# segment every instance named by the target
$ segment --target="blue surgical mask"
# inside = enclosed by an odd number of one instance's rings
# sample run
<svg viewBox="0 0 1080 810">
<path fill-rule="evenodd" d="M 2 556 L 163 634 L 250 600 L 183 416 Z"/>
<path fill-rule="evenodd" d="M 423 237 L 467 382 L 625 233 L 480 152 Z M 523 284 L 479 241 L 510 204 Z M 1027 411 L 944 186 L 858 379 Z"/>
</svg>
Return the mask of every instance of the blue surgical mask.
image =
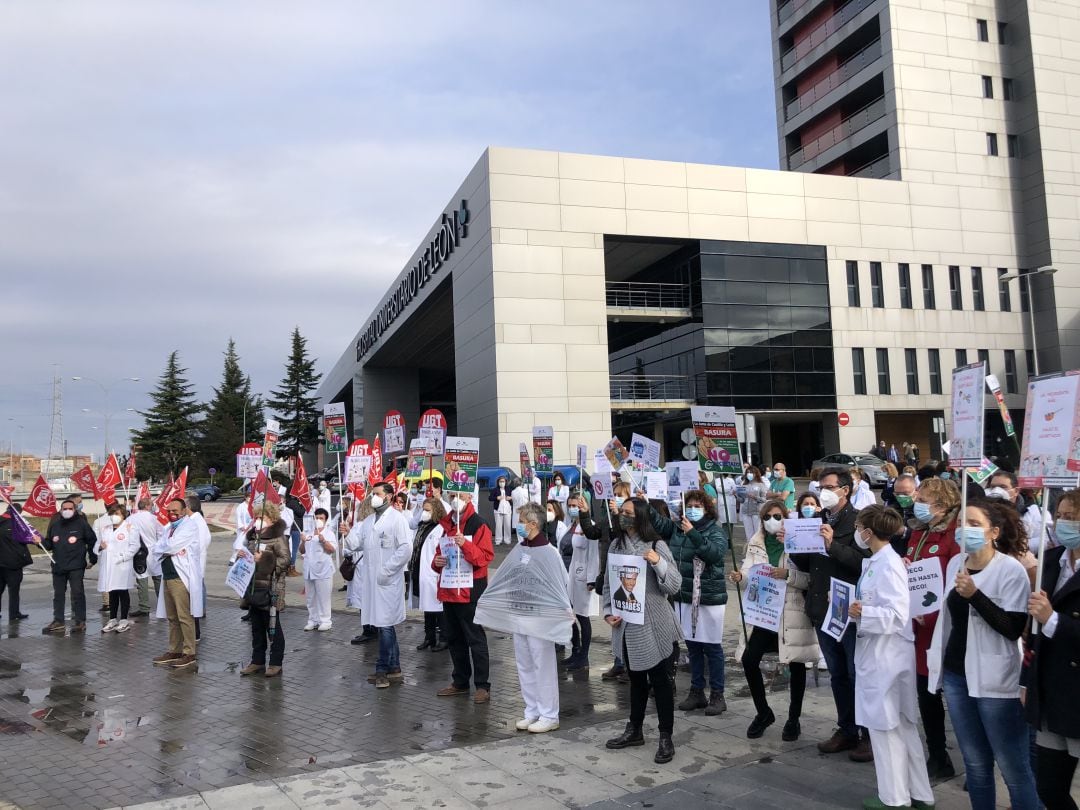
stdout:
<svg viewBox="0 0 1080 810">
<path fill-rule="evenodd" d="M 625 501 L 625 497 L 616 496 L 615 498 L 616 508 L 620 508 Z"/>
<path fill-rule="evenodd" d="M 923 523 L 928 523 L 932 518 L 932 510 L 930 506 L 923 502 L 915 502 L 912 507 L 914 516 Z"/>
<path fill-rule="evenodd" d="M 570 507 L 568 511 L 569 511 L 569 517 L 572 519 L 578 519 L 580 512 L 579 507 Z"/>
<path fill-rule="evenodd" d="M 984 531 L 981 527 L 973 526 L 963 526 L 961 532 L 961 537 L 963 550 L 968 553 L 972 553 L 976 552 L 986 545 L 986 540 Z"/>
<path fill-rule="evenodd" d="M 1080 521 L 1072 520 L 1058 520 L 1054 527 L 1054 534 L 1059 544 L 1072 551 L 1080 547 Z"/>
<path fill-rule="evenodd" d="M 816 508 L 812 505 L 804 505 L 800 511 L 802 517 L 808 519 L 813 518 L 817 516 Z"/>
<path fill-rule="evenodd" d="M 687 507 L 685 511 L 685 516 L 690 522 L 694 523 L 700 520 L 704 517 L 704 507 Z"/>
<path fill-rule="evenodd" d="M 949 480 L 952 476 L 951 472 L 944 472 L 940 474 L 940 478 L 944 480 Z"/>
<path fill-rule="evenodd" d="M 170 521 L 170 526 L 174 531 L 180 524 L 184 518 L 180 517 L 175 520 Z"/>
<path fill-rule="evenodd" d="M 516 532 L 519 537 L 524 539 L 527 535 L 525 525 L 522 523 L 518 523 L 516 527 Z"/>
</svg>

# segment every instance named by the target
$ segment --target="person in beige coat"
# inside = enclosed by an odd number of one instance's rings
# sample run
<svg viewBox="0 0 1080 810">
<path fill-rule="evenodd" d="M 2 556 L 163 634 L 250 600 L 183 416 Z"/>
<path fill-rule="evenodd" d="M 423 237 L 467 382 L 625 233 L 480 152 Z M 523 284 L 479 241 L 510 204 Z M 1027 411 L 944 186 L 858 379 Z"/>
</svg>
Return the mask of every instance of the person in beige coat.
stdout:
<svg viewBox="0 0 1080 810">
<path fill-rule="evenodd" d="M 790 693 L 789 714 L 782 733 L 783 741 L 797 741 L 801 732 L 800 719 L 806 680 L 806 665 L 819 661 L 820 653 L 813 624 L 805 612 L 805 593 L 809 583 L 809 574 L 798 570 L 788 559 L 782 540 L 776 537 L 786 513 L 783 501 L 769 498 L 760 509 L 761 529 L 749 540 L 745 556 L 739 571 L 732 572 L 729 578 L 737 584 L 748 578 L 751 568 L 756 565 L 768 566 L 772 577 L 787 581 L 785 600 L 779 633 L 759 627 L 749 627 L 749 643 L 742 639 L 737 651 L 758 713 L 746 731 L 749 738 L 760 738 L 768 726 L 775 722 L 775 717 L 768 704 L 760 666 L 763 656 L 769 652 L 777 652 L 780 664 L 788 664 L 790 671 Z"/>
</svg>

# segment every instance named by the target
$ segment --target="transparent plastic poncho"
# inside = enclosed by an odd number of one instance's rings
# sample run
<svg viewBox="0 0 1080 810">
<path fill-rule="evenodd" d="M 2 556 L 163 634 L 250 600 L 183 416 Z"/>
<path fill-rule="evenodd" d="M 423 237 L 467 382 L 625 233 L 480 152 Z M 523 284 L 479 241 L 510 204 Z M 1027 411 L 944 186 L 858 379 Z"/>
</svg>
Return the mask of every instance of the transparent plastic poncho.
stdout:
<svg viewBox="0 0 1080 810">
<path fill-rule="evenodd" d="M 565 645 L 570 643 L 574 616 L 567 588 L 568 576 L 558 552 L 554 546 L 526 547 L 519 544 L 513 548 L 492 577 L 487 588 L 478 601 L 474 621 L 485 628 L 498 631 L 522 634 Z"/>
</svg>

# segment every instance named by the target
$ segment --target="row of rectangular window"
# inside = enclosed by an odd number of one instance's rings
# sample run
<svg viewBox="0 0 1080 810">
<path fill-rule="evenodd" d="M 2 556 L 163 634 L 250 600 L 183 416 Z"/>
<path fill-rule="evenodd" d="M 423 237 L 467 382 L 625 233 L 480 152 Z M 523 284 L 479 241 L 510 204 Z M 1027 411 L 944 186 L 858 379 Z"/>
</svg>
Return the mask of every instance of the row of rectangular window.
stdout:
<svg viewBox="0 0 1080 810">
<path fill-rule="evenodd" d="M 985 19 L 976 19 L 977 37 L 980 42 L 989 42 L 989 22 Z M 999 21 L 997 25 L 998 43 L 1007 45 L 1008 27 L 1007 23 Z"/>
<path fill-rule="evenodd" d="M 1010 101 L 1016 98 L 1014 80 L 1007 77 L 1002 77 L 1002 92 L 1003 100 Z M 993 78 L 988 75 L 982 75 L 982 90 L 984 99 L 994 99 L 994 93 Z"/>
<path fill-rule="evenodd" d="M 892 391 L 888 348 L 875 348 L 877 391 L 878 395 L 891 395 Z M 865 350 L 861 348 L 852 348 L 852 364 L 855 395 L 864 395 L 868 394 Z M 913 348 L 904 348 L 906 389 L 909 395 L 921 394 L 920 388 L 917 350 Z M 927 358 L 930 395 L 939 395 L 943 393 L 940 349 L 927 349 Z M 1018 393 L 1016 350 L 1004 350 L 1004 393 L 1014 394 Z M 955 367 L 960 367 L 968 364 L 968 349 L 956 349 L 954 357 Z M 978 362 L 982 362 L 989 372 L 989 350 L 979 349 L 977 353 Z M 1030 378 L 1034 359 L 1031 352 L 1026 351 L 1026 360 Z"/>
<path fill-rule="evenodd" d="M 1012 158 L 1016 158 L 1020 156 L 1020 147 L 1019 136 L 1012 134 L 1006 135 L 1007 147 L 1007 157 Z M 998 137 L 997 133 L 986 133 L 987 143 L 987 154 L 990 156 L 999 156 L 999 152 Z"/>
<path fill-rule="evenodd" d="M 885 308 L 885 301 L 883 271 L 881 262 L 870 262 L 871 304 L 874 308 Z M 861 307 L 861 290 L 857 261 L 846 261 L 846 279 L 849 307 Z M 950 309 L 959 311 L 964 309 L 963 290 L 961 283 L 961 268 L 957 266 L 948 266 Z M 913 309 L 913 297 L 910 265 L 901 262 L 898 266 L 898 275 L 901 309 Z M 923 264 L 921 270 L 923 309 L 936 309 L 936 299 L 932 265 Z M 973 304 L 974 311 L 985 311 L 986 307 L 982 267 L 970 267 Z M 1012 309 L 1011 295 L 1008 282 L 998 281 L 999 310 L 1009 313 Z M 1028 311 L 1027 287 L 1021 284 L 1021 310 Z M 998 279 L 1010 272 L 1005 268 L 997 268 Z"/>
</svg>

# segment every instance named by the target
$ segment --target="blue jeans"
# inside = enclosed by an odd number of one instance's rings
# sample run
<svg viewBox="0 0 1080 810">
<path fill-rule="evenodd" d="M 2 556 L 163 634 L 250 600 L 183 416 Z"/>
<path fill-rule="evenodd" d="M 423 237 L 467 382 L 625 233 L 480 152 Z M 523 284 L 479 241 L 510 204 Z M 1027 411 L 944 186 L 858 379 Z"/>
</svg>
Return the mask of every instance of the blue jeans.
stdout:
<svg viewBox="0 0 1080 810">
<path fill-rule="evenodd" d="M 946 670 L 943 674 L 943 690 L 965 766 L 969 798 L 973 810 L 993 810 L 996 806 L 994 766 L 996 761 L 1008 790 L 1013 810 L 1036 810 L 1040 806 L 1031 769 L 1027 727 L 1020 699 L 974 698 L 969 695 L 966 678 Z"/>
<path fill-rule="evenodd" d="M 295 565 L 301 540 L 301 534 L 299 530 L 295 528 L 291 530 L 290 538 L 291 546 L 291 565 L 295 567 Z"/>
<path fill-rule="evenodd" d="M 691 688 L 705 690 L 705 664 L 708 659 L 709 685 L 711 690 L 723 694 L 725 682 L 725 665 L 723 649 L 721 643 L 704 643 L 687 640 L 686 643 L 691 671 Z"/>
<path fill-rule="evenodd" d="M 395 627 L 377 627 L 378 637 L 378 657 L 376 663 L 376 673 L 386 673 L 400 671 L 399 649 Z"/>
<path fill-rule="evenodd" d="M 826 662 L 830 677 L 830 682 L 837 711 L 837 725 L 841 732 L 850 737 L 855 737 L 858 733 L 855 718 L 855 669 L 854 658 L 856 642 L 856 627 L 853 622 L 847 629 L 839 642 L 819 629 L 817 633 L 820 650 Z"/>
</svg>

